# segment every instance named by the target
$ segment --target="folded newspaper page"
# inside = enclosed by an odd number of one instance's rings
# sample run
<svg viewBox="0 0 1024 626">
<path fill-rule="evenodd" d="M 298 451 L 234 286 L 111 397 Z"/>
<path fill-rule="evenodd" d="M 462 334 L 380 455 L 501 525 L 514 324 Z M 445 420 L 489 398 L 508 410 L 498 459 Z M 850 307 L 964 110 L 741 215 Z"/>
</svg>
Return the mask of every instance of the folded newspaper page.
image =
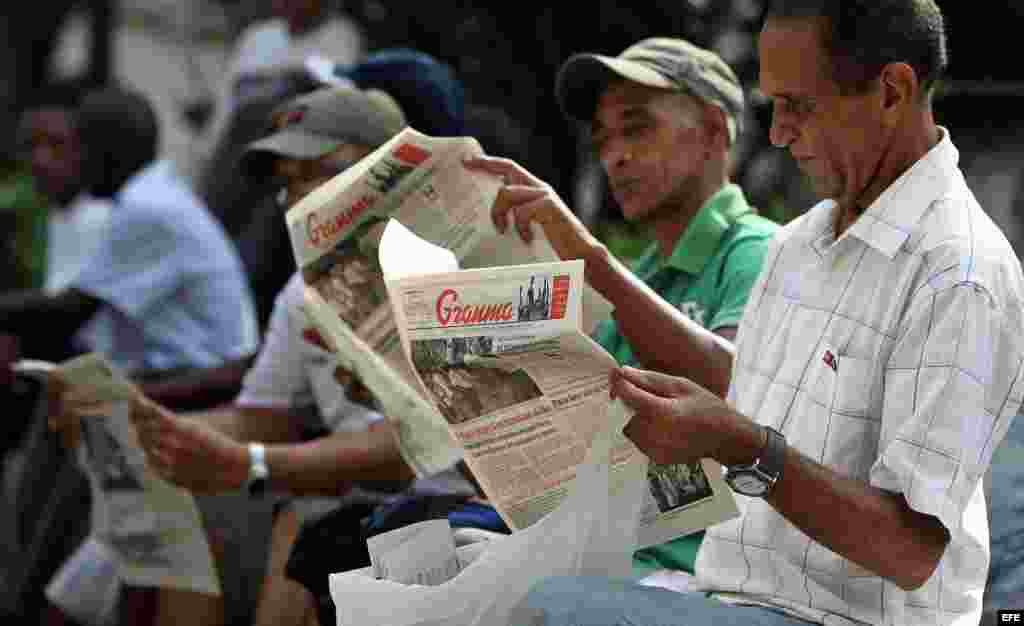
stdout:
<svg viewBox="0 0 1024 626">
<path fill-rule="evenodd" d="M 489 214 L 501 183 L 493 177 L 466 170 L 461 160 L 483 153 L 473 138 L 431 138 L 408 128 L 387 143 L 303 199 L 288 212 L 286 219 L 295 257 L 306 284 L 306 313 L 339 355 L 339 363 L 354 372 L 381 402 L 383 411 L 394 423 L 403 457 L 422 478 L 448 468 L 461 457 L 461 451 L 452 444 L 447 428 L 402 354 L 378 259 L 377 248 L 388 218 L 396 219 L 419 237 L 451 251 L 462 267 L 498 266 L 557 260 L 556 254 L 542 235 L 526 245 L 519 237 L 499 235 Z M 585 316 L 591 326 L 608 317 L 612 308 L 597 292 L 587 289 Z M 421 433 L 411 440 L 404 436 L 403 422 L 406 415 L 421 425 Z"/>
<path fill-rule="evenodd" d="M 37 361 L 24 363 L 14 369 L 24 372 L 56 372 L 69 386 L 66 398 L 78 406 L 88 406 L 95 415 L 83 419 L 81 444 L 76 452 L 88 478 L 93 492 L 90 541 L 101 543 L 105 549 L 101 553 L 115 555 L 119 578 L 128 585 L 173 588 L 220 595 L 220 584 L 198 510 L 191 494 L 165 481 L 149 469 L 129 413 L 135 387 L 99 354 L 92 353 L 55 365 Z"/>
<path fill-rule="evenodd" d="M 617 362 L 581 329 L 584 261 L 570 261 L 408 276 L 387 280 L 401 340 L 417 377 L 465 453 L 465 459 L 490 500 L 512 529 L 524 529 L 551 512 L 566 495 L 595 434 L 608 424 L 608 375 Z M 637 547 L 655 545 L 735 516 L 738 512 L 731 492 L 722 479 L 720 466 L 708 459 L 692 465 L 651 466 L 647 471 L 647 488 L 640 515 Z M 415 258 L 424 269 L 433 265 L 430 252 L 414 245 L 395 223 L 389 226 L 381 247 L 382 265 L 401 266 L 393 257 Z M 647 459 L 621 432 L 611 451 L 611 479 L 614 486 L 631 474 L 623 469 Z"/>
</svg>

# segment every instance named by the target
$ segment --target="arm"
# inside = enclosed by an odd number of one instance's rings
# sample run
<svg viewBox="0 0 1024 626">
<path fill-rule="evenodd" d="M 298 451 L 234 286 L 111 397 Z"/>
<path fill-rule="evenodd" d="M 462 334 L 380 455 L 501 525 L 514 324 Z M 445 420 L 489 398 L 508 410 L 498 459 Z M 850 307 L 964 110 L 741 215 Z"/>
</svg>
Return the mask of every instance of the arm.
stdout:
<svg viewBox="0 0 1024 626">
<path fill-rule="evenodd" d="M 949 533 L 937 517 L 913 510 L 901 494 L 881 489 L 864 482 L 845 477 L 809 459 L 791 447 L 786 451 L 783 476 L 766 499 L 779 513 L 817 542 L 850 560 L 908 590 L 920 587 L 935 570 L 949 540 Z M 625 367 L 612 375 L 612 392 L 638 412 L 626 428 L 626 435 L 657 463 L 689 463 L 701 458 L 712 458 L 724 465 L 748 464 L 758 457 L 765 442 L 765 433 L 761 427 L 691 381 Z M 872 539 L 865 542 L 863 533 L 851 533 L 850 528 L 870 528 Z"/>
<path fill-rule="evenodd" d="M 597 243 L 589 257 L 585 258 L 587 281 L 616 307 L 614 315 L 619 331 L 627 338 L 635 354 L 646 368 L 677 375 L 687 375 L 723 399 L 728 389 L 734 353 L 731 337 L 735 337 L 735 327 L 724 327 L 717 332 L 706 330 L 659 296 L 631 272 L 602 245 Z"/>
<path fill-rule="evenodd" d="M 365 431 L 337 433 L 305 443 L 293 445 L 275 445 L 267 447 L 267 459 L 273 488 L 300 495 L 337 494 L 340 486 L 347 486 L 351 483 L 398 482 L 402 483 L 413 480 L 415 476 L 400 454 L 389 424 L 381 420 Z"/>
<path fill-rule="evenodd" d="M 621 332 L 629 341 L 637 357 L 648 367 L 668 372 L 696 376 L 700 384 L 724 397 L 732 367 L 733 345 L 723 337 L 704 329 L 661 298 L 619 261 L 587 230 L 550 187 L 513 162 L 505 159 L 479 158 L 466 161 L 466 168 L 503 177 L 507 182 L 496 198 L 492 216 L 499 231 L 505 232 L 511 214 L 520 236 L 526 241 L 531 241 L 530 223 L 539 223 L 561 259 L 584 259 L 587 281 L 616 307 L 615 319 Z"/>
<path fill-rule="evenodd" d="M 410 480 L 414 475 L 402 459 L 388 424 L 380 421 L 363 432 L 341 432 L 309 442 L 301 442 L 293 419 L 285 411 L 273 409 L 238 409 L 208 414 L 196 419 L 176 415 L 140 396 L 134 407 L 133 418 L 139 430 L 140 440 L 150 462 L 162 476 L 180 486 L 202 492 L 216 492 L 241 488 L 248 478 L 250 460 L 246 441 L 261 441 L 267 443 L 267 458 L 273 488 L 299 495 L 335 495 L 347 489 L 352 482 L 393 481 Z"/>
<path fill-rule="evenodd" d="M 769 495 L 766 501 L 788 520 L 817 542 L 908 591 L 922 587 L 935 570 L 950 539 L 949 532 L 938 518 L 912 509 L 902 494 L 881 489 L 865 482 L 845 477 L 813 461 L 790 447 L 787 451 L 782 480 Z M 871 540 L 866 541 L 862 533 L 849 532 L 851 528 L 871 528 Z M 750 463 L 754 457 L 750 456 L 741 462 Z"/>
</svg>

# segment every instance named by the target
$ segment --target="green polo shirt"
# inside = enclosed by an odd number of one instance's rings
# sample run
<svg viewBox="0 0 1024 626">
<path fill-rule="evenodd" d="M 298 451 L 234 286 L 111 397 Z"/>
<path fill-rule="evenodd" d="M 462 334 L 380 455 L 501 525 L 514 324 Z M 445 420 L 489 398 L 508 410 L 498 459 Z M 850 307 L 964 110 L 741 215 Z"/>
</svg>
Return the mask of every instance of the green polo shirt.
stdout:
<svg viewBox="0 0 1024 626">
<path fill-rule="evenodd" d="M 634 273 L 663 298 L 678 308 L 688 317 L 709 330 L 738 325 L 751 289 L 760 272 L 769 241 L 777 230 L 776 224 L 755 214 L 738 185 L 728 184 L 707 200 L 691 222 L 668 258 L 662 257 L 658 244 L 654 242 L 633 266 Z M 701 532 L 636 552 L 633 565 L 640 573 L 661 568 L 693 572 L 696 554 L 703 536 Z M 628 341 L 619 333 L 615 321 L 608 320 L 598 327 L 593 337 L 622 365 L 639 365 Z"/>
</svg>

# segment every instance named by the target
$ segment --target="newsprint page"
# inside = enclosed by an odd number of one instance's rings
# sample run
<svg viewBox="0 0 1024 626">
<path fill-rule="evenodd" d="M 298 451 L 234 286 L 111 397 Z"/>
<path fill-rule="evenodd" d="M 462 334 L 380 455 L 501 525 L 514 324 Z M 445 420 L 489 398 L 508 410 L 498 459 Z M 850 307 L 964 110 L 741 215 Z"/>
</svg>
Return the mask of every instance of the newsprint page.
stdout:
<svg viewBox="0 0 1024 626">
<path fill-rule="evenodd" d="M 608 374 L 616 365 L 614 359 L 582 330 L 581 319 L 584 265 L 581 260 L 403 277 L 389 282 L 399 330 L 417 377 L 465 453 L 465 459 L 496 509 L 513 529 L 525 529 L 555 509 L 565 497 L 594 437 L 606 425 L 609 403 Z M 722 480 L 720 467 L 708 459 L 694 465 L 648 466 L 648 489 L 641 508 L 637 540 L 638 547 L 656 545 L 729 518 L 737 513 L 731 492 Z M 619 432 L 611 451 L 610 489 L 617 491 L 627 465 L 648 462 L 642 453 Z"/>
<path fill-rule="evenodd" d="M 96 568 L 109 564 L 109 576 L 118 583 L 189 590 L 214 595 L 221 594 L 219 580 L 197 507 L 191 494 L 163 480 L 148 466 L 130 415 L 130 400 L 137 391 L 131 382 L 99 353 L 90 353 L 58 364 L 36 361 L 22 361 L 15 365 L 16 371 L 41 376 L 58 375 L 68 387 L 64 400 L 75 407 L 88 408 L 90 414 L 82 419 L 80 443 L 75 453 L 89 480 L 92 492 L 91 535 L 79 553 L 59 572 L 48 590 L 51 599 L 74 614 L 80 613 L 63 604 L 64 599 L 74 603 L 92 601 L 97 595 L 88 591 L 100 583 Z"/>
<path fill-rule="evenodd" d="M 493 177 L 465 170 L 460 161 L 483 152 L 473 138 L 430 138 L 410 128 L 303 199 L 286 216 L 293 251 L 306 285 L 306 314 L 340 355 L 341 364 L 357 375 L 382 403 L 383 412 L 394 420 L 404 458 L 421 478 L 447 468 L 463 456 L 453 444 L 445 421 L 427 397 L 401 349 L 378 257 L 379 243 L 388 219 L 395 219 L 422 239 L 452 251 L 460 267 L 481 267 L 557 260 L 557 255 L 542 236 L 528 245 L 518 238 L 498 235 L 489 213 L 501 183 Z M 584 295 L 586 322 L 592 327 L 610 314 L 611 306 L 589 287 Z M 394 417 L 407 415 L 422 427 L 416 437 L 404 437 L 405 422 Z"/>
</svg>

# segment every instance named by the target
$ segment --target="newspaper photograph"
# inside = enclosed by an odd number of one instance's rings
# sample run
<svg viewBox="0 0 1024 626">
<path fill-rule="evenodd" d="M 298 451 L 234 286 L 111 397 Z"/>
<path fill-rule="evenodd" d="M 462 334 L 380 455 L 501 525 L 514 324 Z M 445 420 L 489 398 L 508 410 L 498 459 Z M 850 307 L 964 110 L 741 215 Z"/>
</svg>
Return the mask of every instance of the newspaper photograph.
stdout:
<svg viewBox="0 0 1024 626">
<path fill-rule="evenodd" d="M 512 529 L 525 529 L 552 511 L 566 497 L 594 436 L 609 423 L 608 374 L 617 365 L 611 356 L 580 329 L 585 266 L 582 260 L 410 276 L 388 281 L 402 340 L 417 377 L 465 453 L 466 460 L 490 500 Z M 647 458 L 620 432 L 610 452 L 612 490 L 626 488 L 627 467 L 644 462 L 648 484 L 639 516 L 638 547 L 654 545 L 722 521 L 738 514 L 732 494 L 722 480 L 720 467 L 708 459 L 690 466 L 647 466 Z"/>
<path fill-rule="evenodd" d="M 474 138 L 432 138 L 408 128 L 368 156 L 312 192 L 288 212 L 286 218 L 293 251 L 305 283 L 306 313 L 338 354 L 339 364 L 355 373 L 376 396 L 398 432 L 402 455 L 421 477 L 449 468 L 462 454 L 449 436 L 446 424 L 402 352 L 379 261 L 378 247 L 388 219 L 395 219 L 424 240 L 451 251 L 461 267 L 486 267 L 558 260 L 553 250 L 541 235 L 528 245 L 517 236 L 501 236 L 494 227 L 489 213 L 501 184 L 496 178 L 467 170 L 461 161 L 483 152 Z M 585 317 L 592 326 L 609 316 L 612 307 L 598 294 L 587 288 Z M 402 422 L 411 415 L 412 422 L 427 430 L 413 442 L 401 435 L 411 428 Z M 433 445 L 421 445 L 425 436 Z"/>
<path fill-rule="evenodd" d="M 101 543 L 105 552 L 114 556 L 121 581 L 128 585 L 173 588 L 217 595 L 221 593 L 220 583 L 198 509 L 191 494 L 165 481 L 149 468 L 129 412 L 134 386 L 100 354 L 90 353 L 57 365 L 35 362 L 26 364 L 26 368 L 56 372 L 68 386 L 66 399 L 80 406 L 89 406 L 92 414 L 82 419 L 80 443 L 76 451 L 78 461 L 88 478 L 92 492 L 91 528 L 90 541 Z"/>
</svg>

